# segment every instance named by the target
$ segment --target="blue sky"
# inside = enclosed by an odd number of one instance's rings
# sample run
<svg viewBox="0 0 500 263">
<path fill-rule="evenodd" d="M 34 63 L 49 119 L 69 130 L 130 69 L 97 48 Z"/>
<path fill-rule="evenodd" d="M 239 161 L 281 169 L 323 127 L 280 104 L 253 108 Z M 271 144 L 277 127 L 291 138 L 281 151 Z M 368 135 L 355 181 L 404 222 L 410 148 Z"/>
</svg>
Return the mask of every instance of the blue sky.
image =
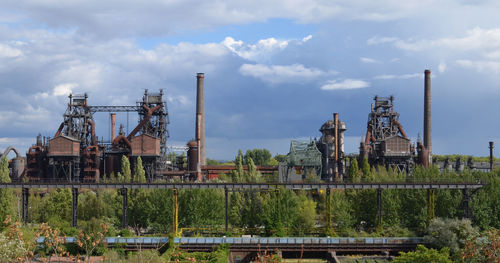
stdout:
<svg viewBox="0 0 500 263">
<path fill-rule="evenodd" d="M 488 155 L 488 141 L 500 142 L 500 122 L 496 121 L 497 102 L 500 97 L 500 4 L 495 1 L 408 0 L 356 1 L 323 1 L 319 0 L 257 1 L 56 1 L 29 0 L 25 1 L 0 1 L 0 124 L 0 150 L 12 144 L 24 152 L 34 142 L 37 133 L 52 137 L 62 119 L 69 92 L 89 94 L 89 103 L 96 105 L 131 105 L 142 96 L 144 89 L 165 91 L 171 120 L 169 145 L 183 145 L 194 136 L 196 72 L 205 72 L 207 144 L 208 158 L 232 160 L 238 149 L 267 148 L 273 153 L 287 154 L 290 140 L 319 137 L 319 127 L 337 111 L 347 126 L 345 149 L 349 153 L 356 152 L 366 128 L 367 116 L 374 96 L 396 96 L 395 105 L 407 134 L 415 140 L 423 128 L 423 70 L 432 69 L 433 151 L 437 154 L 457 154 Z M 106 139 L 109 135 L 108 115 L 98 115 L 97 133 Z M 133 128 L 137 120 L 131 114 L 128 127 Z M 123 114 L 118 116 L 118 122 L 126 125 L 127 119 Z"/>
</svg>

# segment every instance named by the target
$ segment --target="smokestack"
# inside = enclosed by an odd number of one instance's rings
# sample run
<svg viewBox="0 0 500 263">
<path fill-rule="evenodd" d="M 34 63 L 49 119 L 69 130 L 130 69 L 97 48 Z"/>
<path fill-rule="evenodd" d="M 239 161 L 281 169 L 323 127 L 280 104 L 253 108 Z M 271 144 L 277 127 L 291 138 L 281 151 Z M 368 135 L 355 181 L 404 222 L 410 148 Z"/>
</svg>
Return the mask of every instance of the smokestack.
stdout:
<svg viewBox="0 0 500 263">
<path fill-rule="evenodd" d="M 196 116 L 201 115 L 201 120 L 197 122 L 196 132 L 200 142 L 199 147 L 200 161 L 200 165 L 206 165 L 206 158 L 205 135 L 205 122 L 204 99 L 204 73 L 197 73 L 197 97 L 196 112 Z"/>
<path fill-rule="evenodd" d="M 334 173 L 335 179 L 337 179 L 339 175 L 339 167 L 338 163 L 339 159 L 339 126 L 338 128 L 339 124 L 338 113 L 334 113 L 335 135 L 334 133 L 335 139 L 335 160 Z"/>
<path fill-rule="evenodd" d="M 428 152 L 428 156 L 429 164 L 432 164 L 432 138 L 431 115 L 431 71 L 427 69 L 424 73 L 425 75 L 424 85 L 425 89 L 424 96 L 424 147 Z"/>
<path fill-rule="evenodd" d="M 493 154 L 494 142 L 492 141 L 489 142 L 490 158 L 490 171 L 493 171 L 494 158 Z"/>
<path fill-rule="evenodd" d="M 115 129 L 116 115 L 115 113 L 111 113 L 111 141 L 114 141 L 115 137 Z"/>
</svg>

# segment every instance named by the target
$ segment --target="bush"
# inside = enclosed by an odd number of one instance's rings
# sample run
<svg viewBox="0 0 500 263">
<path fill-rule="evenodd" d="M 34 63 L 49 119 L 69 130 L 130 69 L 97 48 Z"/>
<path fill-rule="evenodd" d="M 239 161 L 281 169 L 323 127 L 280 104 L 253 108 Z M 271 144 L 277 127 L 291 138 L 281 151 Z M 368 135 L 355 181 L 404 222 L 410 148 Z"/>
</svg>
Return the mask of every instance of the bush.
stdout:
<svg viewBox="0 0 500 263">
<path fill-rule="evenodd" d="M 471 221 L 467 219 L 455 219 L 439 218 L 435 218 L 430 224 L 424 237 L 425 243 L 430 244 L 432 247 L 440 249 L 441 248 L 448 247 L 453 255 L 458 252 L 465 246 L 466 241 L 477 235 L 478 231 L 471 225 Z"/>
</svg>

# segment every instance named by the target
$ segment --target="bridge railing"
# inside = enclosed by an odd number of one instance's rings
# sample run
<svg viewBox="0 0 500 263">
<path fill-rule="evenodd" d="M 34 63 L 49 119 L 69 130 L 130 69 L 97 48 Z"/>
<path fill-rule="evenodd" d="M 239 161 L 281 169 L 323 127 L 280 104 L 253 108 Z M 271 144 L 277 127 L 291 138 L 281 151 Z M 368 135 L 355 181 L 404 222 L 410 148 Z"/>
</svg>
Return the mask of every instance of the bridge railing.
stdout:
<svg viewBox="0 0 500 263">
<path fill-rule="evenodd" d="M 181 237 L 177 237 L 173 239 L 175 244 L 254 244 L 333 244 L 419 244 L 424 243 L 424 239 L 420 237 Z M 103 242 L 109 245 L 119 244 L 136 245 L 151 245 L 164 244 L 169 242 L 169 237 L 106 237 Z M 74 243 L 78 240 L 74 237 L 60 237 L 67 243 Z M 45 240 L 44 236 L 37 239 L 37 244 L 43 244 Z"/>
</svg>

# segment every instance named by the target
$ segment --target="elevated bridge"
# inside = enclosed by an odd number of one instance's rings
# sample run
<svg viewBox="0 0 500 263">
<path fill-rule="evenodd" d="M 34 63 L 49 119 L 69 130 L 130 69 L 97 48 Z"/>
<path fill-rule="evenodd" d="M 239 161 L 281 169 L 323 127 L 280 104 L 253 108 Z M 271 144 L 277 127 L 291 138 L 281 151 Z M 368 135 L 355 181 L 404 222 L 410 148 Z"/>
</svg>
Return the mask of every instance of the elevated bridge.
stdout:
<svg viewBox="0 0 500 263">
<path fill-rule="evenodd" d="M 45 188 L 49 189 L 64 188 L 72 188 L 72 226 L 77 227 L 78 197 L 79 189 L 121 189 L 121 193 L 123 198 L 122 215 L 122 225 L 125 229 L 128 225 L 127 210 L 128 212 L 128 189 L 174 189 L 173 193 L 175 197 L 177 207 L 178 189 L 217 189 L 224 190 L 225 198 L 225 230 L 228 231 L 228 192 L 233 191 L 278 191 L 282 188 L 296 190 L 325 190 L 329 196 L 331 189 L 373 189 L 377 190 L 377 218 L 380 224 L 382 217 L 382 189 L 389 189 L 423 190 L 432 191 L 439 189 L 451 190 L 453 189 L 462 191 L 463 199 L 464 214 L 466 218 L 470 218 L 469 202 L 473 193 L 487 184 L 481 181 L 471 182 L 459 182 L 429 181 L 419 182 L 413 181 L 411 182 L 363 182 L 359 183 L 345 182 L 313 183 L 228 183 L 220 182 L 214 183 L 210 182 L 194 183 L 196 182 L 184 183 L 94 183 L 72 182 L 36 182 L 22 183 L 18 182 L 10 183 L 0 183 L 0 188 L 22 188 L 22 218 L 24 222 L 28 222 L 28 206 L 29 192 L 31 188 Z M 175 208 L 173 213 L 177 213 Z"/>
</svg>

